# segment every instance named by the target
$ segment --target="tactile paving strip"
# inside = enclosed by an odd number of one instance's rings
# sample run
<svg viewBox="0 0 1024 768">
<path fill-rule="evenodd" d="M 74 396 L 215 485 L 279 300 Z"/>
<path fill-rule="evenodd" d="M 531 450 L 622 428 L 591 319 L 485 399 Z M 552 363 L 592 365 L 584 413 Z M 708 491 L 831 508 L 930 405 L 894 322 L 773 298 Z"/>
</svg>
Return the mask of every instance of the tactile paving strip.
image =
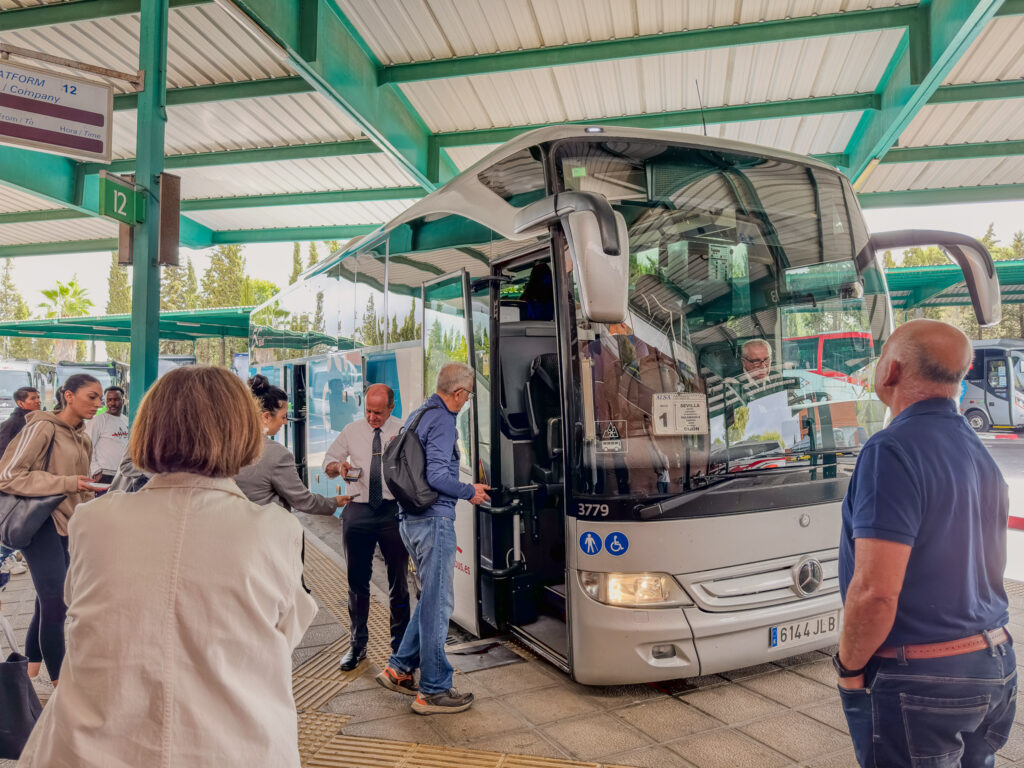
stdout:
<svg viewBox="0 0 1024 768">
<path fill-rule="evenodd" d="M 293 677 L 293 694 L 296 710 L 301 713 L 318 709 L 337 696 L 348 684 L 349 680 L 321 680 L 313 678 Z"/>
<path fill-rule="evenodd" d="M 341 727 L 351 719 L 349 715 L 313 712 L 307 712 L 298 714 L 298 730 L 300 758 L 304 763 L 332 739 L 340 733 Z"/>
<path fill-rule="evenodd" d="M 349 625 L 347 606 L 348 598 L 347 574 L 314 545 L 306 547 L 304 574 L 306 584 L 327 610 L 345 626 Z M 368 623 L 369 637 L 367 651 L 367 658 L 381 670 L 391 656 L 389 609 L 371 595 Z"/>
<path fill-rule="evenodd" d="M 348 736 L 336 736 L 304 764 L 310 768 L 602 768 L 602 764 L 597 763 L 481 751 Z"/>
</svg>

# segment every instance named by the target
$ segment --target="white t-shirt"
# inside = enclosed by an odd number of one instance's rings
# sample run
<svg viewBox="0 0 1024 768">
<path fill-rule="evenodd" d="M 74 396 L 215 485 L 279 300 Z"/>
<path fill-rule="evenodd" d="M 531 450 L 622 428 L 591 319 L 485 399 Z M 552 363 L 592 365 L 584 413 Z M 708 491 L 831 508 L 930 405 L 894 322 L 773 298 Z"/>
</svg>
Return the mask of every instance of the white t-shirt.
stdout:
<svg viewBox="0 0 1024 768">
<path fill-rule="evenodd" d="M 129 421 L 126 415 L 114 416 L 105 412 L 96 416 L 86 424 L 86 433 L 93 445 L 90 473 L 94 475 L 99 472 L 107 474 L 115 474 L 120 465 L 129 440 Z"/>
</svg>

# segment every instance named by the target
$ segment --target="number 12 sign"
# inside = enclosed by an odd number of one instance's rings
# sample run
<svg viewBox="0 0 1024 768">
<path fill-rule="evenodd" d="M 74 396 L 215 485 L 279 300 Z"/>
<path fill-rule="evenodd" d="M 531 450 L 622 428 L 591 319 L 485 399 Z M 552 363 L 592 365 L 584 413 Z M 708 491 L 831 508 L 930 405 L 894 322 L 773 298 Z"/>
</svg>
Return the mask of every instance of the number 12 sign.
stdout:
<svg viewBox="0 0 1024 768">
<path fill-rule="evenodd" d="M 114 175 L 101 172 L 99 184 L 99 212 L 101 216 L 107 217 L 128 225 L 135 225 L 145 220 L 145 199 L 142 193 L 136 189 L 132 183 Z"/>
</svg>

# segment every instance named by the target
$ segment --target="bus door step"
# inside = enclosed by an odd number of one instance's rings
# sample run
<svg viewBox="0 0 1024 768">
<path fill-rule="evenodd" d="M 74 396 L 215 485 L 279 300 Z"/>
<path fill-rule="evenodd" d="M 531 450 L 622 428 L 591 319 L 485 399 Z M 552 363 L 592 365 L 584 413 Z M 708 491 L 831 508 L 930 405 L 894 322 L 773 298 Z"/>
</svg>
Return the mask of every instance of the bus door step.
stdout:
<svg viewBox="0 0 1024 768">
<path fill-rule="evenodd" d="M 545 585 L 543 592 L 543 598 L 545 605 L 564 620 L 566 613 L 566 587 L 564 583 Z"/>
</svg>

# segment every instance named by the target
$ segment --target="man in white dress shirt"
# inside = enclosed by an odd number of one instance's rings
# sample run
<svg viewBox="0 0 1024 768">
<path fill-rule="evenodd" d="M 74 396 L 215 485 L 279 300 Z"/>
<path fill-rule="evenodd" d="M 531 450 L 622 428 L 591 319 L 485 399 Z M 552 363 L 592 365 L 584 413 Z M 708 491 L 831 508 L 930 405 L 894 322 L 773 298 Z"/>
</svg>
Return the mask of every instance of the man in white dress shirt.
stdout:
<svg viewBox="0 0 1024 768">
<path fill-rule="evenodd" d="M 346 505 L 342 514 L 343 534 L 349 588 L 350 648 L 340 661 L 342 671 L 351 671 L 365 658 L 368 636 L 367 623 L 370 601 L 370 583 L 374 550 L 379 546 L 386 564 L 389 586 L 391 648 L 397 650 L 410 619 L 410 611 L 407 575 L 409 556 L 400 534 L 397 516 L 399 508 L 383 479 L 381 455 L 385 446 L 401 430 L 402 422 L 391 415 L 394 407 L 394 394 L 389 386 L 374 383 L 364 393 L 365 419 L 348 424 L 326 452 L 323 467 L 328 477 L 345 477 L 347 493 L 359 499 Z"/>
</svg>

